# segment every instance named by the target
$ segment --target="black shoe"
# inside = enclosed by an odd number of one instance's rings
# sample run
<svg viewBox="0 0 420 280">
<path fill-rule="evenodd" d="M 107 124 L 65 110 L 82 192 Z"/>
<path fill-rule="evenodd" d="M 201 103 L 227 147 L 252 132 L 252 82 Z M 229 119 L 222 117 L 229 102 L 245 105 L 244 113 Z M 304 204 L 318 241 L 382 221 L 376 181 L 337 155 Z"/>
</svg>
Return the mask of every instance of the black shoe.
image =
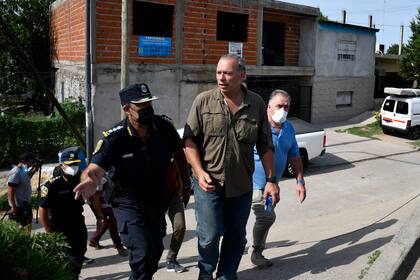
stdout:
<svg viewBox="0 0 420 280">
<path fill-rule="evenodd" d="M 211 274 L 204 274 L 200 273 L 198 277 L 198 280 L 214 280 L 214 279 Z"/>
<path fill-rule="evenodd" d="M 177 259 L 169 259 L 171 260 L 167 260 L 166 265 L 167 271 L 172 271 L 177 273 L 181 273 L 185 271 L 185 267 L 181 266 L 176 260 Z"/>
</svg>

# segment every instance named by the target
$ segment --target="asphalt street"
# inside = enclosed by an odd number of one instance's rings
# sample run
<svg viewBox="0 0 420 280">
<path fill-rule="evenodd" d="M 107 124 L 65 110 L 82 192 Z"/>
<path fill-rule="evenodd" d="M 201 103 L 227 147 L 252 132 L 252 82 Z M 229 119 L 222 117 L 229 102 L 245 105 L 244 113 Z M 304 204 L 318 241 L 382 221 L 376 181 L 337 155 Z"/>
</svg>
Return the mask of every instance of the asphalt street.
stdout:
<svg viewBox="0 0 420 280">
<path fill-rule="evenodd" d="M 390 241 L 414 209 L 420 202 L 418 182 L 420 171 L 420 151 L 407 144 L 405 139 L 395 141 L 377 140 L 336 132 L 334 128 L 328 128 L 327 133 L 327 154 L 311 161 L 305 175 L 305 179 L 308 193 L 306 201 L 302 204 L 298 202 L 294 189 L 294 180 L 285 178 L 281 183 L 281 202 L 275 209 L 278 218 L 268 237 L 267 248 L 263 253 L 274 262 L 274 266 L 263 270 L 254 268 L 245 250 L 238 273 L 239 280 L 256 279 L 357 279 L 363 269 L 367 267 L 369 256 Z M 101 243 L 106 249 L 96 250 L 89 247 L 86 255 L 96 261 L 84 267 L 81 275 L 83 279 L 127 279 L 129 274 L 128 258 L 118 256 L 108 235 L 105 235 Z M 164 266 L 167 249 L 164 252 L 155 279 L 188 280 L 197 278 L 197 241 L 195 232 L 194 201 L 193 196 L 186 210 L 187 231 L 178 259 L 180 263 L 188 268 L 187 272 L 181 273 L 167 272 Z M 93 233 L 95 226 L 95 221 L 90 209 L 86 208 L 85 212 L 89 235 Z M 252 240 L 252 225 L 255 219 L 252 212 L 247 227 L 248 247 Z M 165 237 L 164 244 L 168 247 L 169 238 Z M 167 234 L 171 233 L 169 219 Z"/>
</svg>

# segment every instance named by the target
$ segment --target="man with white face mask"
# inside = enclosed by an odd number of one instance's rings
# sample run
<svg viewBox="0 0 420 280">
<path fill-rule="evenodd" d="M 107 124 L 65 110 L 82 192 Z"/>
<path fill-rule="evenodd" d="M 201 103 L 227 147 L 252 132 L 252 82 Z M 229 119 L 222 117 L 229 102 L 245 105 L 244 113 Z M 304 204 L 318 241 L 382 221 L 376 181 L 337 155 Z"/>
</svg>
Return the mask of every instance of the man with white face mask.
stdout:
<svg viewBox="0 0 420 280">
<path fill-rule="evenodd" d="M 58 152 L 60 165 L 56 167 L 53 177 L 48 180 L 41 188 L 39 208 L 40 221 L 43 225 L 46 232 L 62 232 L 70 246 L 69 255 L 74 261 L 73 271 L 78 275 L 81 269 L 85 253 L 87 249 L 87 231 L 83 214 L 83 199 L 75 200 L 73 190 L 80 180 L 81 172 L 86 163 L 83 155 L 78 147 L 71 147 Z"/>
<path fill-rule="evenodd" d="M 286 120 L 291 101 L 290 95 L 286 92 L 282 90 L 274 90 L 270 96 L 267 111 L 268 119 L 270 123 L 275 154 L 275 170 L 276 182 L 278 183 L 288 162 L 291 162 L 296 172 L 296 191 L 298 199 L 301 203 L 305 200 L 306 195 L 305 182 L 303 178 L 303 165 L 299 153 L 299 149 L 296 141 L 294 128 L 291 123 Z M 253 176 L 253 195 L 252 208 L 256 216 L 256 220 L 253 229 L 253 243 L 251 255 L 251 262 L 258 267 L 262 268 L 271 266 L 273 263 L 261 254 L 265 248 L 266 240 L 269 230 L 276 218 L 274 209 L 270 210 L 265 209 L 265 201 L 263 196 L 266 179 L 262 163 L 256 150 L 254 149 L 255 170 Z"/>
<path fill-rule="evenodd" d="M 31 153 L 26 153 L 20 156 L 19 163 L 12 168 L 9 173 L 7 182 L 8 186 L 8 201 L 11 208 L 10 213 L 10 218 L 20 224 L 21 227 L 26 230 L 30 235 L 32 218 L 31 195 L 32 190 L 30 181 L 32 176 L 38 169 L 33 165 L 36 161 L 36 156 Z"/>
</svg>

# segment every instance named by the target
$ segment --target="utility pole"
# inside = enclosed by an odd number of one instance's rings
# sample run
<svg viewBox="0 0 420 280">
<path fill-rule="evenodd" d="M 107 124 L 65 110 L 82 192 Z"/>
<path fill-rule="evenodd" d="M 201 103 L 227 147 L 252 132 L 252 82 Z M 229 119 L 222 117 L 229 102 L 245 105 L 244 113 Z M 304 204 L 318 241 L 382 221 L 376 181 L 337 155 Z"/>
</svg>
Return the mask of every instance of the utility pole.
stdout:
<svg viewBox="0 0 420 280">
<path fill-rule="evenodd" d="M 120 84 L 120 88 L 122 89 L 128 86 L 129 82 L 129 38 L 129 18 L 130 4 L 130 0 L 122 0 L 122 12 L 121 35 L 121 63 Z M 124 113 L 125 112 L 121 111 L 121 118 L 124 118 Z"/>
<path fill-rule="evenodd" d="M 400 39 L 399 48 L 398 55 L 401 55 L 402 54 L 403 42 L 404 26 L 405 25 L 401 25 L 400 28 Z"/>
<path fill-rule="evenodd" d="M 342 10 L 342 23 L 345 24 L 346 24 L 346 10 Z"/>
<path fill-rule="evenodd" d="M 86 141 L 86 153 L 88 162 L 90 162 L 91 157 L 93 150 L 93 123 L 91 95 L 91 32 L 90 34 L 91 26 L 91 18 L 90 14 L 91 8 L 91 0 L 86 0 L 86 10 L 85 8 L 86 14 L 85 39 L 86 43 L 85 54 L 85 77 L 86 99 L 86 110 L 85 114 L 86 120 L 86 131 L 85 129 L 86 137 L 85 135 Z"/>
</svg>

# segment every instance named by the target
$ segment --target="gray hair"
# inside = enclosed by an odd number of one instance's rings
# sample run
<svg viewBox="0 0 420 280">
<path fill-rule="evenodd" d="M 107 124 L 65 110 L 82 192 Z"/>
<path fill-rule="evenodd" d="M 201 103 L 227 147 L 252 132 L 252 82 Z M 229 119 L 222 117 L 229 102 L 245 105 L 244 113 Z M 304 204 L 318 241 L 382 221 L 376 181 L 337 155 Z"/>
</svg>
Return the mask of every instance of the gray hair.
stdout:
<svg viewBox="0 0 420 280">
<path fill-rule="evenodd" d="M 235 54 L 227 54 L 220 57 L 219 61 L 223 59 L 233 59 L 237 61 L 238 67 L 237 67 L 240 72 L 246 72 L 245 60 L 239 56 Z"/>
<path fill-rule="evenodd" d="M 270 95 L 269 100 L 269 104 L 271 100 L 278 95 L 282 95 L 288 99 L 288 103 L 290 104 L 292 100 L 291 96 L 290 95 L 290 94 L 285 91 L 280 89 L 277 89 L 273 91 Z"/>
</svg>

